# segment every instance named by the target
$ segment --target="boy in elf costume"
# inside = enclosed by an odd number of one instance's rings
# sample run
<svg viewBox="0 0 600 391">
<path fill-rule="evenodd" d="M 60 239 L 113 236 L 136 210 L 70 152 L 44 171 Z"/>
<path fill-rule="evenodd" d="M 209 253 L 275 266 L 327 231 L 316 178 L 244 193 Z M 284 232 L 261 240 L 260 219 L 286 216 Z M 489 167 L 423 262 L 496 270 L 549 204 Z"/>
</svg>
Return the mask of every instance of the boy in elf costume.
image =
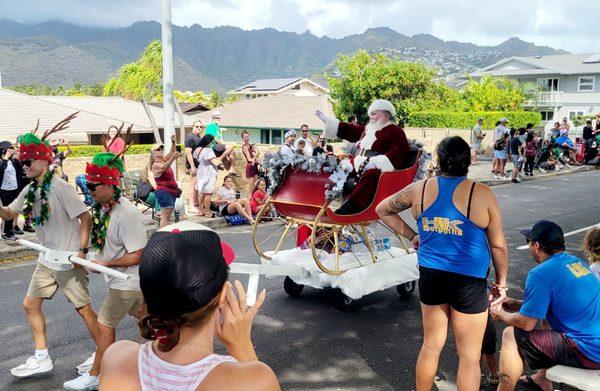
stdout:
<svg viewBox="0 0 600 391">
<path fill-rule="evenodd" d="M 45 140 L 50 134 L 66 128 L 71 119 L 76 118 L 74 113 L 43 134 L 41 138 L 32 133 L 25 134 L 20 139 L 19 157 L 26 175 L 32 182 L 23 189 L 15 201 L 8 206 L 0 206 L 0 217 L 6 219 L 17 219 L 20 213 L 33 222 L 38 239 L 43 246 L 54 250 L 75 252 L 81 258 L 86 258 L 91 222 L 90 214 L 73 187 L 49 170 L 49 165 L 53 162 L 51 145 Z M 98 333 L 97 316 L 90 303 L 88 285 L 88 276 L 86 270 L 80 267 L 64 271 L 55 271 L 45 265 L 44 254 L 41 252 L 23 304 L 32 331 L 35 348 L 35 354 L 27 359 L 25 363 L 10 370 L 15 377 L 26 377 L 51 371 L 53 367 L 53 363 L 48 353 L 46 341 L 46 323 L 42 307 L 44 301 L 52 298 L 57 290 L 61 290 L 83 319 L 92 337 L 96 342 Z"/>
<path fill-rule="evenodd" d="M 127 314 L 139 318 L 144 304 L 143 296 L 140 289 L 138 267 L 147 239 L 143 215 L 137 207 L 122 195 L 119 186 L 123 170 L 123 162 L 119 156 L 109 152 L 96 154 L 86 168 L 87 186 L 95 203 L 92 216 L 93 224 L 91 238 L 91 247 L 100 254 L 94 262 L 114 269 L 132 276 L 128 282 L 104 275 L 108 292 L 100 309 L 98 318 L 99 336 L 96 344 L 97 348 L 93 365 L 89 372 L 82 372 L 79 377 L 64 383 L 64 388 L 68 390 L 81 390 L 98 389 L 100 365 L 105 350 L 116 340 L 115 328 Z"/>
</svg>

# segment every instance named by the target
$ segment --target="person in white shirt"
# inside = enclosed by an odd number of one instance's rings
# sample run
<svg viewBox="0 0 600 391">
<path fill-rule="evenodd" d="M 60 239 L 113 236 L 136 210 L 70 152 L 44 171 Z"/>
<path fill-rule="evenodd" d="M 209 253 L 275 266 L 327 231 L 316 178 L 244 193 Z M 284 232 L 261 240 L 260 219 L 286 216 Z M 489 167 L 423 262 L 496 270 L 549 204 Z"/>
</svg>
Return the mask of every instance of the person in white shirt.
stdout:
<svg viewBox="0 0 600 391">
<path fill-rule="evenodd" d="M 301 137 L 297 138 L 294 145 L 297 150 L 298 148 L 298 144 L 302 139 L 305 144 L 303 151 L 305 156 L 312 156 L 314 148 L 316 144 L 313 137 L 309 132 L 309 127 L 304 123 L 301 127 Z"/>
<path fill-rule="evenodd" d="M 44 247 L 59 251 L 69 251 L 81 258 L 86 257 L 91 225 L 91 215 L 73 187 L 49 170 L 49 166 L 52 162 L 52 148 L 45 138 L 52 132 L 48 131 L 40 139 L 33 132 L 20 137 L 20 159 L 27 177 L 32 179 L 32 183 L 26 186 L 9 206 L 0 206 L 0 217 L 6 220 L 15 219 L 22 214 L 33 221 L 38 240 Z M 84 268 L 75 268 L 63 271 L 57 271 L 50 268 L 45 260 L 44 253 L 40 253 L 23 305 L 32 331 L 35 349 L 35 354 L 27 359 L 25 363 L 11 369 L 11 375 L 21 378 L 53 371 L 53 363 L 48 352 L 46 337 L 46 318 L 42 310 L 43 301 L 52 299 L 58 290 L 62 291 L 84 321 L 95 343 L 98 338 L 97 316 L 90 303 L 88 284 L 88 274 Z M 68 120 L 62 120 L 52 131 L 63 129 Z M 73 327 L 76 325 L 63 325 L 60 327 Z"/>
<path fill-rule="evenodd" d="M 126 281 L 114 277 L 104 276 L 108 291 L 98 314 L 99 337 L 93 364 L 89 372 L 81 372 L 78 377 L 63 384 L 64 389 L 73 391 L 97 389 L 99 382 L 100 364 L 105 351 L 116 339 L 115 328 L 127 314 L 139 319 L 143 311 L 144 302 L 139 283 L 139 274 L 138 270 L 143 250 L 146 245 L 147 238 L 143 214 L 131 201 L 121 195 L 120 180 L 123 170 L 123 162 L 119 156 L 109 152 L 98 153 L 86 167 L 87 186 L 94 201 L 91 246 L 99 253 L 94 262 L 127 274 L 130 279 Z"/>
<path fill-rule="evenodd" d="M 505 166 L 507 159 L 507 150 L 509 130 L 506 126 L 508 122 L 507 118 L 504 117 L 499 120 L 500 123 L 497 126 L 494 131 L 494 148 L 498 140 L 502 138 L 504 143 L 502 149 L 498 150 L 494 149 L 494 159 L 493 163 L 494 179 L 510 179 L 505 177 Z"/>
<path fill-rule="evenodd" d="M 296 137 L 296 132 L 293 130 L 288 130 L 284 135 L 284 143 L 280 148 L 280 153 L 285 157 L 293 157 L 295 153 L 295 146 L 294 148 Z"/>
</svg>

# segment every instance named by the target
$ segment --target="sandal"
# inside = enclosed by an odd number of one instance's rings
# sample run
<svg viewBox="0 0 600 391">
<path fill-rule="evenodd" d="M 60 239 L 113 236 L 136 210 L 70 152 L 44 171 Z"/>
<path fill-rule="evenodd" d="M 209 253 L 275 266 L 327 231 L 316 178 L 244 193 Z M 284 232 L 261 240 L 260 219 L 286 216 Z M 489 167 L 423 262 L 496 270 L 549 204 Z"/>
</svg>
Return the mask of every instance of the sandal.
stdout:
<svg viewBox="0 0 600 391">
<path fill-rule="evenodd" d="M 213 218 L 213 216 L 211 212 L 206 212 L 208 213 L 204 213 L 203 216 L 206 218 Z"/>
<path fill-rule="evenodd" d="M 540 386 L 533 380 L 531 376 L 527 375 L 528 376 L 523 376 L 519 379 L 518 383 L 522 383 L 528 389 L 539 391 L 544 391 L 544 389 Z"/>
</svg>

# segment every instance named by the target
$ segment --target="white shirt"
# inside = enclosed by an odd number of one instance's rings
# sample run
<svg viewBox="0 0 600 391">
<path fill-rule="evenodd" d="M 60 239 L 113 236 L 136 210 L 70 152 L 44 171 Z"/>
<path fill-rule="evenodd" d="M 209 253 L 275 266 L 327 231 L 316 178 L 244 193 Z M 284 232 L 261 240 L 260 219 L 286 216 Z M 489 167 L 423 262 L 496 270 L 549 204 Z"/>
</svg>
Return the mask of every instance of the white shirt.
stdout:
<svg viewBox="0 0 600 391">
<path fill-rule="evenodd" d="M 293 148 L 287 144 L 283 144 L 280 149 L 280 152 L 283 156 L 292 157 L 294 156 L 295 152 Z"/>
<path fill-rule="evenodd" d="M 501 124 L 497 126 L 494 131 L 494 142 L 495 142 L 502 137 L 502 135 L 511 133 L 510 132 L 509 129 L 508 129 Z"/>
<path fill-rule="evenodd" d="M 46 220 L 43 225 L 38 225 L 34 226 L 38 239 L 42 245 L 48 248 L 61 251 L 69 251 L 78 252 L 81 245 L 80 228 L 80 223 L 78 216 L 84 213 L 88 213 L 87 208 L 80 198 L 74 187 L 56 175 L 54 175 L 51 181 L 48 196 L 48 200 L 50 211 L 47 222 Z M 17 198 L 8 207 L 18 214 L 22 214 L 25 202 L 25 197 L 31 185 L 30 183 L 22 190 Z M 41 211 L 40 202 L 40 191 L 38 187 L 36 191 L 36 200 L 33 206 L 33 213 L 34 217 L 39 216 Z M 44 264 L 44 253 L 40 253 L 39 262 Z"/>
<path fill-rule="evenodd" d="M 7 160 L 7 165 L 5 169 L 3 179 L 0 188 L 7 191 L 16 190 L 18 187 L 17 179 L 16 175 L 16 171 L 13 164 L 11 160 Z"/>
<path fill-rule="evenodd" d="M 98 259 L 108 262 L 110 267 L 110 262 L 123 256 L 128 253 L 132 253 L 142 249 L 146 246 L 147 238 L 144 220 L 142 213 L 133 203 L 124 197 L 120 197 L 111 214 L 108 228 L 106 232 L 106 238 L 104 248 Z M 131 291 L 139 291 L 139 265 L 124 267 L 114 267 L 114 269 L 131 276 L 131 280 L 125 281 L 105 274 L 104 276 L 107 288 L 111 289 Z"/>
</svg>

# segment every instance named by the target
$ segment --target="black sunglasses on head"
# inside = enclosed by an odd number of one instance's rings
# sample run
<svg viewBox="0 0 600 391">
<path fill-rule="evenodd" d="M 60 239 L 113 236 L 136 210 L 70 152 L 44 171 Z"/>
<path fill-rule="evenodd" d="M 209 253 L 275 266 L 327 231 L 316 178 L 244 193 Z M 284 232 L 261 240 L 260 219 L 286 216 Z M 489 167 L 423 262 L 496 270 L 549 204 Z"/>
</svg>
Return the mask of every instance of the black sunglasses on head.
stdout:
<svg viewBox="0 0 600 391">
<path fill-rule="evenodd" d="M 30 167 L 32 165 L 33 161 L 34 160 L 28 159 L 24 160 L 22 160 L 20 161 L 22 166 Z"/>
</svg>

